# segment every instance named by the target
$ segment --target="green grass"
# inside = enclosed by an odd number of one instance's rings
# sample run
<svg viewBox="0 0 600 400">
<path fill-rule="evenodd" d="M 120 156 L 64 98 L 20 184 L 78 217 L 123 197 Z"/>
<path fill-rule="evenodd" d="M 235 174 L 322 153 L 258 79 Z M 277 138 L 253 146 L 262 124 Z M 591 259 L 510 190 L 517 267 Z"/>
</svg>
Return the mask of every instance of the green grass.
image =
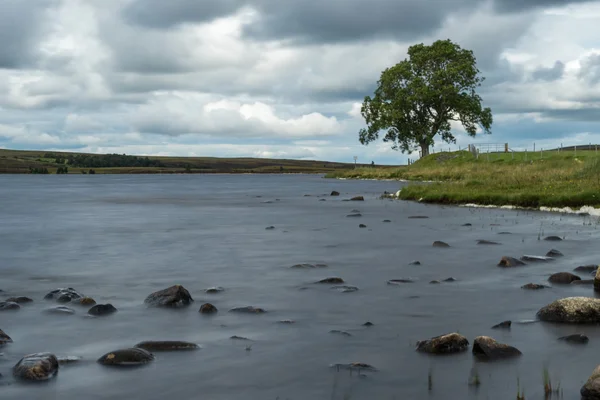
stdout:
<svg viewBox="0 0 600 400">
<path fill-rule="evenodd" d="M 467 151 L 447 153 L 439 153 L 428 156 L 409 166 L 385 169 L 369 168 L 334 172 L 326 176 L 330 177 L 378 179 L 400 179 L 414 181 L 435 181 L 435 183 L 415 183 L 403 188 L 400 194 L 401 199 L 435 203 L 452 204 L 473 203 L 487 205 L 510 205 L 535 208 L 544 207 L 563 207 L 600 206 L 600 156 L 594 151 L 574 151 L 534 153 L 496 153 L 488 155 L 480 155 L 478 160 Z"/>
<path fill-rule="evenodd" d="M 97 174 L 129 174 L 172 173 L 313 173 L 318 174 L 335 172 L 352 169 L 356 166 L 352 163 L 345 163 L 311 160 L 268 159 L 260 158 L 226 158 L 204 157 L 159 157 L 149 156 L 150 159 L 160 160 L 164 167 L 128 167 L 106 168 L 93 168 Z M 55 163 L 55 159 L 43 158 L 48 151 L 27 151 L 0 149 L 0 173 L 29 173 L 30 168 L 47 168 L 50 174 L 54 174 L 59 165 Z M 67 164 L 70 174 L 80 174 L 90 168 L 78 168 Z M 66 158 L 72 154 L 82 154 L 71 152 L 58 152 L 49 152 Z"/>
</svg>

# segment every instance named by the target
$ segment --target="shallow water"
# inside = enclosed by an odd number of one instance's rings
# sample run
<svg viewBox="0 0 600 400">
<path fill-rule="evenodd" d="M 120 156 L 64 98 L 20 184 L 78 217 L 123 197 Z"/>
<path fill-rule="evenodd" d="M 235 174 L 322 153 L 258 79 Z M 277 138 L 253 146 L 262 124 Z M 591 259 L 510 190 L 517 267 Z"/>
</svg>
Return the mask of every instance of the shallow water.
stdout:
<svg viewBox="0 0 600 400">
<path fill-rule="evenodd" d="M 534 292 L 519 289 L 525 282 L 544 283 L 551 273 L 598 262 L 598 230 L 594 218 L 534 212 L 446 207 L 377 199 L 383 191 L 396 192 L 401 182 L 337 181 L 309 175 L 13 176 L 0 176 L 0 297 L 29 296 L 36 301 L 17 312 L 0 312 L 0 326 L 15 342 L 0 349 L 0 399 L 69 399 L 159 398 L 254 399 L 515 399 L 518 379 L 527 399 L 543 397 L 542 371 L 546 365 L 556 387 L 559 383 L 566 399 L 577 399 L 580 387 L 600 361 L 600 328 L 515 322 L 533 320 L 538 308 L 562 296 L 594 296 L 591 286 L 559 286 Z M 488 335 L 522 350 L 523 356 L 512 361 L 475 363 L 470 352 L 440 358 L 414 352 L 415 341 L 457 330 L 472 341 L 476 335 Z M 145 340 L 188 340 L 202 345 L 201 351 L 156 354 L 156 362 L 140 368 L 123 370 L 103 367 L 94 361 L 103 354 Z M 10 369 L 25 354 L 42 351 L 84 357 L 81 362 L 61 367 L 57 378 L 48 384 L 26 385 L 13 382 Z M 55 304 L 43 300 L 44 294 L 58 287 L 73 287 L 101 303 L 112 303 L 120 311 L 106 318 L 86 318 L 84 307 L 71 316 L 45 315 L 40 311 Z M 149 293 L 180 283 L 194 296 L 195 305 L 180 311 L 147 309 L 142 302 Z M 502 256 L 543 255 L 553 247 L 566 255 L 555 261 L 508 270 L 495 267 Z M 337 275 L 361 290 L 344 294 L 313 281 Z M 330 364 L 356 362 L 370 363 L 380 371 L 359 374 L 330 368 Z M 587 345 L 574 346 L 555 340 L 561 335 L 584 332 L 591 338 Z M 248 304 L 269 310 L 263 315 L 228 314 L 227 309 Z M 216 316 L 201 316 L 197 309 L 208 300 L 220 310 Z M 309 270 L 289 269 L 297 263 L 326 263 L 328 268 Z M 511 331 L 490 330 L 490 326 L 508 319 L 514 321 Z M 476 368 L 482 384 L 476 389 L 467 385 L 472 368 Z M 538 240 L 539 234 L 566 237 L 561 243 Z M 387 286 L 387 279 L 412 278 L 414 282 Z M 501 246 L 477 245 L 476 239 L 498 240 Z M 225 292 L 205 295 L 203 289 L 221 285 Z M 458 280 L 431 286 L 428 281 L 450 277 Z M 447 241 L 451 248 L 432 248 L 435 240 Z M 343 202 L 354 195 L 365 195 L 365 202 Z M 345 216 L 356 208 L 364 215 L 358 219 Z M 229 340 L 232 335 L 248 337 L 252 342 Z M 352 336 L 332 334 L 330 330 L 348 331 Z M 343 193 L 340 197 L 327 196 L 332 189 Z M 293 319 L 295 324 L 278 324 L 278 320 Z M 407 218 L 416 215 L 430 216 L 426 219 Z M 370 320 L 374 327 L 361 326 Z M 418 259 L 422 265 L 408 265 Z"/>
</svg>

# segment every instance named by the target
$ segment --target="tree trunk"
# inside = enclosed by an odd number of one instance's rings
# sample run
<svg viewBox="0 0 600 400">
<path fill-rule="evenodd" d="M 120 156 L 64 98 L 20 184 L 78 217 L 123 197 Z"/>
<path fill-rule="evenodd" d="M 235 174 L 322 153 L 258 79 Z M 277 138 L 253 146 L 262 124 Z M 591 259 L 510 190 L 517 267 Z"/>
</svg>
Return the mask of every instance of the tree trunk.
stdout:
<svg viewBox="0 0 600 400">
<path fill-rule="evenodd" d="M 421 150 L 421 157 L 425 157 L 425 156 L 429 155 L 429 145 L 424 143 L 422 143 L 420 144 Z"/>
</svg>

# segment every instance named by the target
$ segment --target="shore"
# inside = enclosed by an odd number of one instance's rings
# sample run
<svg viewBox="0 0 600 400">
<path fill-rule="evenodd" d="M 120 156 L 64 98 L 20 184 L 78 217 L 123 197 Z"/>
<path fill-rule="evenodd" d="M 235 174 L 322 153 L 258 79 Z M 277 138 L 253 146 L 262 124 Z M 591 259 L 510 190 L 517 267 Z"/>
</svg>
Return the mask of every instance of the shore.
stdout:
<svg viewBox="0 0 600 400">
<path fill-rule="evenodd" d="M 477 160 L 470 152 L 461 151 L 448 153 L 439 153 L 428 156 L 407 167 L 382 169 L 372 168 L 361 168 L 345 171 L 337 171 L 326 175 L 330 178 L 363 179 L 390 179 L 412 181 L 398 193 L 398 198 L 404 200 L 412 200 L 429 203 L 463 205 L 468 204 L 476 204 L 490 206 L 511 206 L 537 209 L 544 208 L 563 208 L 600 207 L 600 158 L 595 151 L 579 151 L 575 153 L 571 151 L 538 153 L 497 153 L 481 156 Z"/>
</svg>

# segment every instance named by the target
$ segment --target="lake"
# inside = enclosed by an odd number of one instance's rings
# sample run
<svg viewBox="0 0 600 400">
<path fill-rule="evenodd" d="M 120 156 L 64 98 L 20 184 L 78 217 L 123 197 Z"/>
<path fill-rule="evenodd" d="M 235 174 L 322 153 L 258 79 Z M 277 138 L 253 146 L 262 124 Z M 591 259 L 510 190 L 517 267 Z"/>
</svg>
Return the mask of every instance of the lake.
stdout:
<svg viewBox="0 0 600 400">
<path fill-rule="evenodd" d="M 565 285 L 534 291 L 520 289 L 525 283 L 546 283 L 551 272 L 570 271 L 580 265 L 598 263 L 598 221 L 591 217 L 510 210 L 449 207 L 379 199 L 383 191 L 396 192 L 403 183 L 393 182 L 328 180 L 316 175 L 2 175 L 0 179 L 0 297 L 27 296 L 35 300 L 15 312 L 0 312 L 0 326 L 15 342 L 0 348 L 0 397 L 4 399 L 161 399 L 166 397 L 184 399 L 515 399 L 518 381 L 527 398 L 543 398 L 543 370 L 547 367 L 555 387 L 560 385 L 566 399 L 578 399 L 580 387 L 600 361 L 600 327 L 557 325 L 533 321 L 539 308 L 563 296 L 595 296 L 590 285 Z M 476 336 L 487 335 L 522 350 L 522 357 L 504 361 L 476 362 L 470 351 L 442 357 L 415 352 L 416 341 L 451 332 L 460 332 L 472 342 Z M 200 351 L 156 353 L 156 361 L 135 370 L 109 368 L 95 362 L 103 354 L 145 340 L 184 340 L 200 344 Z M 44 351 L 83 358 L 80 362 L 62 366 L 56 378 L 45 384 L 15 383 L 10 370 L 24 354 Z M 47 292 L 60 287 L 72 287 L 101 303 L 112 303 L 119 311 L 105 318 L 86 318 L 87 309 L 75 306 L 74 316 L 47 315 L 41 311 L 56 304 L 42 299 Z M 196 302 L 182 310 L 149 309 L 143 303 L 147 294 L 179 283 L 186 287 Z M 506 269 L 496 267 L 502 256 L 544 255 L 553 247 L 566 255 L 552 262 L 530 264 L 522 268 Z M 314 281 L 335 276 L 360 290 L 345 293 Z M 367 362 L 379 371 L 350 371 L 331 367 L 334 363 Z M 556 340 L 560 336 L 581 332 L 590 336 L 589 344 L 576 346 Z M 268 310 L 260 316 L 229 313 L 230 308 L 250 305 Z M 214 317 L 200 314 L 198 308 L 208 301 L 220 310 Z M 504 320 L 514 321 L 511 330 L 495 330 L 490 327 Z M 327 264 L 326 268 L 290 269 L 299 263 Z M 410 278 L 415 282 L 389 286 L 388 279 Z M 467 385 L 475 370 L 481 381 L 479 388 Z M 215 286 L 226 288 L 223 292 L 208 295 L 203 289 Z M 565 240 L 551 243 L 538 238 L 552 234 Z M 478 245 L 478 238 L 502 243 L 495 246 Z M 451 248 L 432 248 L 437 239 L 449 243 Z M 362 194 L 366 201 L 343 201 Z M 452 276 L 457 281 L 429 284 Z M 356 208 L 363 217 L 346 217 Z M 333 189 L 342 193 L 339 197 L 328 196 Z M 252 341 L 231 340 L 234 334 Z"/>
</svg>

